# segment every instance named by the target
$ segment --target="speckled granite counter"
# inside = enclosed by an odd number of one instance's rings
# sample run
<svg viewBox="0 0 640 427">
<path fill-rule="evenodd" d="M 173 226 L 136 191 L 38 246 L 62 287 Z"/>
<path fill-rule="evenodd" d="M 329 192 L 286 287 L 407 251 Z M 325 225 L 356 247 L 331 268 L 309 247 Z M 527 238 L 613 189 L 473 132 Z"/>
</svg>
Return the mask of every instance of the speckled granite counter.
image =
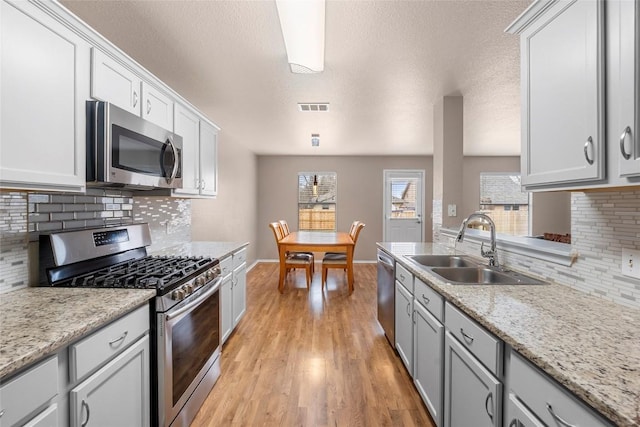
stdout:
<svg viewBox="0 0 640 427">
<path fill-rule="evenodd" d="M 403 256 L 411 254 L 450 254 L 451 250 L 442 246 L 425 243 L 377 243 L 379 247 L 395 257 L 397 261 L 440 293 L 448 300 L 473 318 L 617 425 L 624 426 L 640 426 L 640 311 L 624 307 L 557 284 L 536 286 L 516 285 L 476 285 L 464 286 L 447 284 L 436 276 L 417 267 Z"/>
<path fill-rule="evenodd" d="M 98 289 L 58 288 L 32 287 L 0 295 L 0 379 L 11 374 L 33 362 L 55 352 L 81 337 L 143 304 L 155 296 L 155 290 Z"/>
<path fill-rule="evenodd" d="M 198 241 L 194 242 L 186 243 L 176 245 L 156 251 L 152 252 L 151 255 L 160 255 L 165 256 L 169 255 L 182 256 L 209 256 L 221 259 L 231 254 L 241 248 L 249 245 L 249 242 L 225 242 L 203 241 Z"/>
</svg>

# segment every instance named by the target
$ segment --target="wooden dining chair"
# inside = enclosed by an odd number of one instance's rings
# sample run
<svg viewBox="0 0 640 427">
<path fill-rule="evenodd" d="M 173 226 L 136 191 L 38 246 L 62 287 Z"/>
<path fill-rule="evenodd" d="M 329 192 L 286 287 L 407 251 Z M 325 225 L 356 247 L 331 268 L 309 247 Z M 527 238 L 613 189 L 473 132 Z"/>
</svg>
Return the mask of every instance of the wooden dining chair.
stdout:
<svg viewBox="0 0 640 427">
<path fill-rule="evenodd" d="M 349 234 L 354 242 L 356 241 L 355 233 L 357 226 L 362 222 L 358 220 L 354 220 L 352 224 L 349 231 Z M 344 255 L 346 258 L 346 253 L 344 252 L 327 252 L 326 251 L 325 256 L 335 257 L 339 255 Z"/>
<path fill-rule="evenodd" d="M 315 269 L 315 258 L 313 252 L 289 252 L 288 250 L 287 255 L 295 257 L 298 256 L 303 256 L 301 257 L 307 256 L 311 257 L 311 272 L 313 276 Z M 285 237 L 290 234 L 290 230 L 288 224 L 286 220 L 279 220 L 278 222 L 280 225 L 283 232 L 283 236 Z"/>
<path fill-rule="evenodd" d="M 346 253 L 326 253 L 323 259 L 322 264 L 322 290 L 326 282 L 328 273 L 328 269 L 333 268 L 338 268 L 343 269 L 345 272 L 347 268 L 347 257 Z M 354 242 L 354 247 L 353 249 L 355 253 L 355 248 L 359 235 L 361 231 L 366 225 L 358 220 L 357 223 L 350 234 Z"/>
<path fill-rule="evenodd" d="M 306 281 L 307 289 L 309 289 L 312 276 L 312 257 L 302 254 L 287 254 L 285 257 L 285 270 L 287 274 L 292 270 L 304 268 L 306 273 Z M 268 225 L 272 229 L 278 248 L 278 254 L 279 252 L 279 248 L 278 244 L 281 239 L 285 237 L 280 222 L 273 222 Z"/>
</svg>

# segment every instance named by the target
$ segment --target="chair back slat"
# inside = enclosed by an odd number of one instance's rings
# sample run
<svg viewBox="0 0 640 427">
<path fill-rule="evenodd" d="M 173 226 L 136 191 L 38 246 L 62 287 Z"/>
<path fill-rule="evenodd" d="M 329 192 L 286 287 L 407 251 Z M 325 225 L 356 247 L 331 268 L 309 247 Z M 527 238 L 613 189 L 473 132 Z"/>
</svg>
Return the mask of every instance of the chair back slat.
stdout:
<svg viewBox="0 0 640 427">
<path fill-rule="evenodd" d="M 286 220 L 280 220 L 278 221 L 282 229 L 283 233 L 283 234 L 285 237 L 290 234 L 290 230 L 288 224 Z"/>
<path fill-rule="evenodd" d="M 269 226 L 272 230 L 277 244 L 284 236 L 282 229 L 282 228 L 279 222 L 273 222 L 269 224 Z"/>
</svg>

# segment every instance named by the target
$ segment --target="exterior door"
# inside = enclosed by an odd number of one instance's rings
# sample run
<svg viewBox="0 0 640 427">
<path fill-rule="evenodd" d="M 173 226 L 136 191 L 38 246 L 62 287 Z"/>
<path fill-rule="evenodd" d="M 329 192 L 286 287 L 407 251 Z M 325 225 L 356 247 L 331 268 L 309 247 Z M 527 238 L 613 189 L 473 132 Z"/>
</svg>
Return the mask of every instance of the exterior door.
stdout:
<svg viewBox="0 0 640 427">
<path fill-rule="evenodd" d="M 423 241 L 424 226 L 423 222 L 424 200 L 424 178 L 425 174 L 423 170 L 384 170 L 384 177 L 384 241 L 391 242 L 419 242 Z"/>
</svg>

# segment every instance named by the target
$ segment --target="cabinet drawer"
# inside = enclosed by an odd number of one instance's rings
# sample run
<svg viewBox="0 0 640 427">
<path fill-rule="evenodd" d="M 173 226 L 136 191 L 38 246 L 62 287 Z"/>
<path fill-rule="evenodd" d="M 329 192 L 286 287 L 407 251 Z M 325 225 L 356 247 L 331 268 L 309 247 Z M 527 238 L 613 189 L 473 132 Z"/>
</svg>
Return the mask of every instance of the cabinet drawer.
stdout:
<svg viewBox="0 0 640 427">
<path fill-rule="evenodd" d="M 510 427 L 545 427 L 525 406 L 513 393 L 510 393 L 508 402 L 507 425 Z"/>
<path fill-rule="evenodd" d="M 497 338 L 488 332 L 481 326 L 454 307 L 450 303 L 445 303 L 445 324 L 450 333 L 482 363 L 496 376 L 501 377 L 502 345 L 502 341 Z"/>
<path fill-rule="evenodd" d="M 415 288 L 414 291 L 414 298 L 421 304 L 437 319 L 442 323 L 443 317 L 443 310 L 444 300 L 442 296 L 418 278 L 416 276 L 414 283 Z"/>
<path fill-rule="evenodd" d="M 149 305 L 144 305 L 87 337 L 69 346 L 69 367 L 71 383 L 79 380 L 124 349 L 149 330 Z"/>
<path fill-rule="evenodd" d="M 233 266 L 232 255 L 220 260 L 220 266 L 222 277 L 224 278 L 231 274 L 233 269 Z"/>
<path fill-rule="evenodd" d="M 0 411 L 4 412 L 0 420 L 0 426 L 11 426 L 30 414 L 37 410 L 57 395 L 58 385 L 58 362 L 57 355 L 40 363 L 6 383 L 0 386 Z"/>
<path fill-rule="evenodd" d="M 413 274 L 411 273 L 399 263 L 396 263 L 396 270 L 395 275 L 396 279 L 408 290 L 413 294 L 414 290 L 413 283 Z"/>
<path fill-rule="evenodd" d="M 247 250 L 248 249 L 244 248 L 233 254 L 233 269 L 234 269 L 242 264 L 246 262 L 246 256 Z"/>
<path fill-rule="evenodd" d="M 512 351 L 510 359 L 509 380 L 511 391 L 544 423 L 551 426 L 560 425 L 570 425 L 595 427 L 612 425 L 595 413 L 595 411 L 563 388 L 548 376 L 539 370 L 514 351 Z"/>
</svg>

